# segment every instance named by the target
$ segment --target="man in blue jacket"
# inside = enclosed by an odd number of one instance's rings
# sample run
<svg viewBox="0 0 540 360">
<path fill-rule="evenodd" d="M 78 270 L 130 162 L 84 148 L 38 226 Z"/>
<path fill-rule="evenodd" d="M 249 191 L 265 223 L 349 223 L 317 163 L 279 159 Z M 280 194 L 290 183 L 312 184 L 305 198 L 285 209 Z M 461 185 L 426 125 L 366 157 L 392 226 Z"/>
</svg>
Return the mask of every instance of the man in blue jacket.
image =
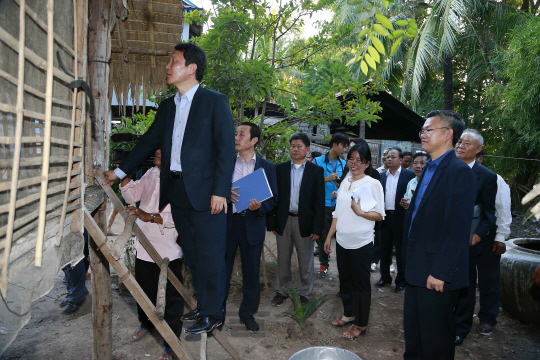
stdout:
<svg viewBox="0 0 540 360">
<path fill-rule="evenodd" d="M 430 113 L 420 133 L 423 150 L 430 154 L 431 158 L 427 163 L 419 180 L 417 188 L 405 215 L 404 236 L 405 278 L 407 284 L 404 306 L 404 322 L 406 347 L 404 355 L 405 359 L 453 359 L 455 350 L 455 320 L 454 311 L 460 290 L 469 285 L 469 247 L 470 233 L 476 194 L 476 182 L 474 173 L 466 163 L 455 156 L 454 146 L 460 138 L 465 125 L 460 115 L 454 111 L 438 110 Z"/>
<path fill-rule="evenodd" d="M 266 216 L 276 206 L 278 197 L 275 165 L 255 154 L 255 147 L 261 136 L 260 128 L 255 124 L 248 122 L 243 122 L 237 128 L 235 138 L 235 148 L 238 153 L 234 167 L 232 183 L 252 173 L 260 168 L 264 169 L 273 197 L 261 203 L 255 199 L 250 199 L 249 208 L 239 212 L 235 205 L 241 192 L 239 187 L 231 187 L 231 202 L 227 216 L 226 283 L 226 301 L 229 292 L 230 284 L 236 254 L 239 247 L 242 264 L 243 288 L 243 296 L 239 311 L 240 322 L 248 331 L 255 332 L 259 330 L 259 326 L 253 316 L 258 310 L 260 299 L 260 283 L 259 278 L 260 260 L 266 233 Z"/>
<path fill-rule="evenodd" d="M 332 213 L 335 209 L 336 203 L 336 199 L 332 197 L 332 193 L 338 189 L 336 182 L 341 178 L 346 167 L 346 162 L 341 158 L 348 147 L 350 142 L 349 138 L 344 133 L 335 133 L 330 140 L 330 151 L 324 155 L 316 158 L 314 163 L 324 169 L 325 193 L 325 203 L 324 224 L 322 236 L 317 241 L 319 252 L 320 269 L 319 273 L 321 277 L 325 277 L 328 272 L 329 263 L 327 254 L 323 251 L 324 247 L 324 243 L 332 222 Z"/>
</svg>

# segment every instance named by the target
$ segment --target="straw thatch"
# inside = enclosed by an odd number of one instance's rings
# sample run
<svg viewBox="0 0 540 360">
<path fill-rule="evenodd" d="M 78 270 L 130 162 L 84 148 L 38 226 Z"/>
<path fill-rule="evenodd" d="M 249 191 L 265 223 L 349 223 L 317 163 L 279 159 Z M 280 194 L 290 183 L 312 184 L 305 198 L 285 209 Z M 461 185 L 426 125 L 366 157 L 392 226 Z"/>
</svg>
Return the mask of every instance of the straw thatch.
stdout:
<svg viewBox="0 0 540 360">
<path fill-rule="evenodd" d="M 181 0 L 134 0 L 126 1 L 118 0 L 115 10 L 116 16 L 116 24 L 112 37 L 112 53 L 110 71 L 110 88 L 114 90 L 119 104 L 124 104 L 123 111 L 124 115 L 129 92 L 132 101 L 138 112 L 139 108 L 140 91 L 143 90 L 143 100 L 149 94 L 166 88 L 165 66 L 168 62 L 168 57 L 172 48 L 182 40 L 184 4 Z M 112 90 L 109 94 L 112 100 Z M 145 104 L 142 104 L 144 113 Z"/>
</svg>

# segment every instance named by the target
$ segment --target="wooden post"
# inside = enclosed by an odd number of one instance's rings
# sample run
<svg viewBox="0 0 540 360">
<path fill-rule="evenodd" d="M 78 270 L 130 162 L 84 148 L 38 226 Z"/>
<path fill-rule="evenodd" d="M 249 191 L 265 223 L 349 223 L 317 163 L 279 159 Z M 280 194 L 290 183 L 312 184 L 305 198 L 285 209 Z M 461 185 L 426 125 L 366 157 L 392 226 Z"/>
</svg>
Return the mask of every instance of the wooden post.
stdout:
<svg viewBox="0 0 540 360">
<path fill-rule="evenodd" d="M 167 280 L 168 266 L 170 261 L 168 257 L 164 258 L 160 267 L 160 273 L 158 283 L 158 289 L 157 293 L 156 302 L 155 314 L 159 320 L 163 320 L 165 311 L 166 301 L 166 294 Z"/>
<path fill-rule="evenodd" d="M 86 133 L 86 137 L 91 139 L 91 147 L 87 149 L 86 176 L 90 175 L 95 172 L 102 172 L 108 169 L 108 160 L 105 156 L 105 135 L 109 119 L 109 106 L 108 102 L 110 46 L 110 16 L 112 0 L 89 0 L 89 20 L 88 67 L 89 83 L 92 90 L 95 103 L 96 133 L 92 134 L 92 130 Z M 112 309 L 111 286 L 109 263 L 101 253 L 95 251 L 95 243 L 91 242 L 90 259 L 92 272 L 93 302 L 93 359 L 106 360 L 112 359 Z M 95 221 L 106 234 L 107 223 L 105 203 L 94 216 Z M 88 185 L 94 183 L 89 181 Z"/>
</svg>

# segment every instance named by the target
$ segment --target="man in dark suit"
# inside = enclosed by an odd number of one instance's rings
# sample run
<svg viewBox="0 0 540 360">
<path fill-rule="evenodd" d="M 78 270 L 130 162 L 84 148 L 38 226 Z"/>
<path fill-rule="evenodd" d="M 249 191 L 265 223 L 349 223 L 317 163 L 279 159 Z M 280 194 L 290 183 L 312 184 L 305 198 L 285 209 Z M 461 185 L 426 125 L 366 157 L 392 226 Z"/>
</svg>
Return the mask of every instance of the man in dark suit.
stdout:
<svg viewBox="0 0 540 360">
<path fill-rule="evenodd" d="M 455 311 L 456 317 L 456 345 L 461 345 L 471 330 L 476 299 L 476 285 L 478 276 L 478 285 L 480 292 L 480 310 L 478 314 L 480 324 L 478 329 L 479 333 L 489 335 L 496 324 L 496 320 L 499 310 L 499 292 L 500 256 L 493 251 L 493 245 L 496 233 L 495 203 L 497 190 L 497 175 L 482 165 L 476 162 L 476 156 L 483 148 L 483 138 L 477 130 L 467 128 L 463 133 L 455 148 L 456 155 L 468 165 L 474 171 L 476 182 L 476 196 L 473 220 L 471 230 L 471 240 L 469 252 L 469 286 L 461 291 Z"/>
<path fill-rule="evenodd" d="M 235 158 L 234 145 L 234 124 L 228 100 L 226 95 L 198 86 L 203 77 L 206 65 L 206 55 L 202 49 L 193 43 L 180 43 L 175 48 L 166 67 L 168 84 L 176 86 L 178 92 L 175 96 L 165 100 L 160 105 L 153 123 L 141 140 L 116 170 L 103 172 L 107 181 L 111 181 L 131 173 L 159 147 L 162 152 L 162 162 L 160 186 L 160 210 L 170 201 L 173 218 L 179 234 L 178 239 L 193 278 L 194 287 L 198 294 L 197 308 L 183 316 L 181 320 L 197 320 L 185 332 L 194 333 L 208 332 L 222 324 L 226 279 L 225 255 L 226 249 L 226 221 L 227 203 L 230 198 L 231 181 Z"/>
<path fill-rule="evenodd" d="M 385 210 L 386 216 L 382 222 L 381 231 L 380 254 L 380 270 L 381 278 L 375 285 L 380 287 L 392 283 L 392 278 L 390 274 L 390 267 L 392 263 L 392 255 L 394 244 L 396 249 L 396 253 L 397 273 L 395 281 L 395 293 L 404 293 L 405 287 L 404 269 L 402 259 L 403 224 L 404 224 L 405 209 L 399 204 L 406 191 L 408 182 L 415 177 L 414 172 L 400 166 L 403 159 L 402 150 L 398 147 L 391 147 L 386 158 L 386 163 L 389 169 L 381 173 L 381 182 L 385 196 Z"/>
<path fill-rule="evenodd" d="M 234 186 L 231 190 L 232 202 L 229 206 L 229 210 L 227 214 L 227 248 L 226 252 L 227 284 L 227 300 L 236 253 L 239 247 L 242 264 L 243 288 L 243 296 L 239 311 L 240 322 L 245 326 L 248 331 L 254 332 L 259 330 L 259 326 L 253 316 L 258 310 L 260 299 L 260 285 L 259 278 L 260 260 L 266 233 L 266 217 L 277 203 L 278 195 L 275 165 L 255 154 L 255 147 L 261 136 L 260 128 L 255 124 L 248 122 L 243 122 L 237 127 L 235 139 L 235 148 L 238 152 L 232 178 L 233 183 L 261 168 L 264 169 L 273 197 L 262 202 L 250 198 L 249 208 L 239 212 L 236 205 L 242 189 Z"/>
<path fill-rule="evenodd" d="M 324 221 L 324 172 L 322 168 L 306 160 L 306 156 L 310 149 L 310 141 L 305 133 L 295 133 L 289 139 L 291 160 L 277 165 L 276 170 L 279 196 L 277 206 L 273 212 L 273 216 L 269 218 L 268 229 L 276 234 L 277 248 L 278 257 L 276 294 L 272 301 L 272 305 L 281 306 L 285 300 L 289 298 L 288 291 L 291 285 L 291 261 L 293 245 L 296 249 L 299 268 L 300 284 L 296 289 L 303 304 L 307 303 L 312 297 L 314 277 L 314 259 L 313 255 L 314 243 L 321 235 Z"/>
<path fill-rule="evenodd" d="M 476 190 L 476 182 L 472 170 L 462 161 L 455 156 L 454 147 L 464 130 L 464 122 L 459 114 L 453 111 L 438 110 L 430 113 L 420 133 L 423 150 L 430 154 L 431 158 L 424 168 L 415 193 L 405 215 L 404 238 L 405 278 L 407 285 L 404 306 L 404 322 L 406 346 L 404 359 L 453 359 L 455 348 L 455 325 L 454 310 L 460 290 L 469 284 L 468 266 L 470 233 Z"/>
</svg>

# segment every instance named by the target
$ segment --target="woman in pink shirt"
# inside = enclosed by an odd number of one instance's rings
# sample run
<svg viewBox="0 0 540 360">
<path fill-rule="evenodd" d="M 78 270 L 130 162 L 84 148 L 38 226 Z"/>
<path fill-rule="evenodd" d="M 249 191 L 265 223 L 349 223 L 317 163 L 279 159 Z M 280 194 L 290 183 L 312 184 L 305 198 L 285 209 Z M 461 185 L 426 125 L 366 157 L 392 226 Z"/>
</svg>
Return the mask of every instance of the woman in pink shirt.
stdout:
<svg viewBox="0 0 540 360">
<path fill-rule="evenodd" d="M 170 260 L 169 267 L 178 278 L 182 282 L 181 266 L 182 262 L 182 250 L 176 241 L 178 236 L 171 213 L 170 205 L 167 205 L 160 213 L 159 208 L 160 174 L 161 162 L 161 149 L 155 152 L 153 163 L 156 166 L 148 170 L 140 180 L 132 181 L 127 175 L 121 182 L 120 189 L 126 202 L 132 205 L 140 201 L 140 207 L 130 206 L 126 207 L 127 212 L 138 216 L 137 224 L 162 258 L 168 257 Z M 137 254 L 135 263 L 136 275 L 136 280 L 155 306 L 158 282 L 160 269 L 140 243 L 137 240 Z M 172 284 L 168 281 L 166 292 L 165 320 L 178 337 L 181 333 L 182 327 L 181 315 L 183 315 L 184 301 Z M 138 341 L 150 331 L 154 326 L 141 308 L 137 305 L 140 324 L 131 337 L 131 341 Z M 176 355 L 165 341 L 164 348 L 159 360 L 175 359 Z"/>
</svg>

